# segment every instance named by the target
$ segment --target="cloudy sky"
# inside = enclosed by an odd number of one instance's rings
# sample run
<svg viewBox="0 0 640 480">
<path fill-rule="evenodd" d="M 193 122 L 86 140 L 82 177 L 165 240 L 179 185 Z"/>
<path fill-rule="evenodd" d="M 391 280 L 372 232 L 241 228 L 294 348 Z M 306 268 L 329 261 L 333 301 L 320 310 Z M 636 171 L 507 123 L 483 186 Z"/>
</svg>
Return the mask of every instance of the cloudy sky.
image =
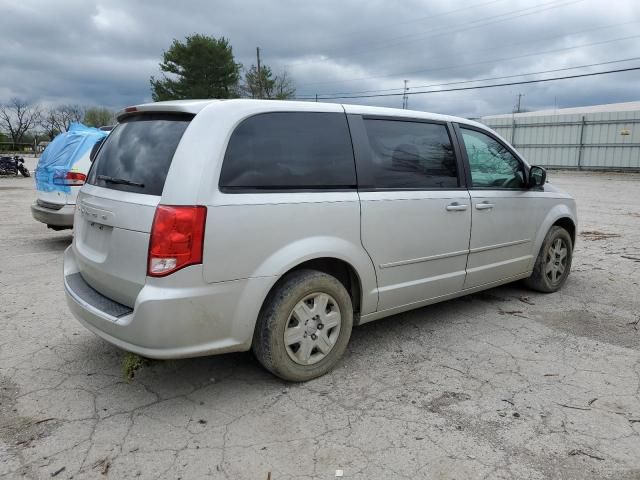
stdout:
<svg viewBox="0 0 640 480">
<path fill-rule="evenodd" d="M 431 90 L 574 74 L 640 66 L 640 2 L 636 0 L 419 0 L 314 0 L 245 1 L 187 0 L 58 0 L 0 0 L 0 103 L 14 96 L 42 103 L 70 103 L 104 105 L 115 108 L 150 100 L 149 77 L 157 74 L 161 53 L 176 39 L 196 32 L 230 39 L 237 61 L 249 68 L 255 61 L 255 48 L 260 45 L 263 61 L 277 71 L 285 69 L 295 82 L 299 96 L 357 92 L 396 93 L 407 79 L 411 90 Z M 640 100 L 640 70 L 580 79 L 478 90 L 412 95 L 409 100 L 409 108 L 467 116 L 511 112 L 519 92 L 526 110 Z M 334 101 L 401 107 L 402 97 L 374 97 Z M 440 84 L 553 70 L 559 71 L 539 75 L 473 83 Z M 566 68 L 605 62 L 609 64 L 570 70 Z"/>
</svg>

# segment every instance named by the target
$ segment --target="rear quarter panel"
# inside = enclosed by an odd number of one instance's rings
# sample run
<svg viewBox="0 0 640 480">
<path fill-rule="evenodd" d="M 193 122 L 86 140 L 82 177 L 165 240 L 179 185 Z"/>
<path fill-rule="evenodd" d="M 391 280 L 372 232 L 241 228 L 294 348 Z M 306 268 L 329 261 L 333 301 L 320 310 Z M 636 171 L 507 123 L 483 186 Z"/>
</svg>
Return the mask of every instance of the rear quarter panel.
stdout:
<svg viewBox="0 0 640 480">
<path fill-rule="evenodd" d="M 213 282 L 260 277 L 273 277 L 273 283 L 290 269 L 307 260 L 325 257 L 337 258 L 351 265 L 359 275 L 363 294 L 362 313 L 375 311 L 377 304 L 377 288 L 373 266 L 360 241 L 360 206 L 357 192 L 327 192 L 323 193 L 301 193 L 229 194 L 225 205 L 212 205 L 208 210 L 204 259 L 204 277 L 207 282 Z"/>
</svg>

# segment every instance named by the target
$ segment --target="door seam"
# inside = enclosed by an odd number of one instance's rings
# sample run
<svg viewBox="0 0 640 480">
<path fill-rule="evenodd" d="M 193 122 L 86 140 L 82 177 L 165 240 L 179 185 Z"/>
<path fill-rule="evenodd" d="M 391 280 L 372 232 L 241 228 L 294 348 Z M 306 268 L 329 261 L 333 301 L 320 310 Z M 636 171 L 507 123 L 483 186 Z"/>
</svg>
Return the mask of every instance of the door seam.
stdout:
<svg viewBox="0 0 640 480">
<path fill-rule="evenodd" d="M 463 283 L 462 289 L 464 290 L 467 278 L 468 272 L 468 267 L 469 259 L 471 252 L 471 240 L 473 228 L 473 220 L 474 216 L 473 211 L 473 200 L 470 192 L 467 188 L 467 194 L 469 198 L 470 212 L 470 224 L 468 242 L 468 246 L 467 251 L 468 249 L 467 257 L 465 265 L 465 277 Z"/>
</svg>

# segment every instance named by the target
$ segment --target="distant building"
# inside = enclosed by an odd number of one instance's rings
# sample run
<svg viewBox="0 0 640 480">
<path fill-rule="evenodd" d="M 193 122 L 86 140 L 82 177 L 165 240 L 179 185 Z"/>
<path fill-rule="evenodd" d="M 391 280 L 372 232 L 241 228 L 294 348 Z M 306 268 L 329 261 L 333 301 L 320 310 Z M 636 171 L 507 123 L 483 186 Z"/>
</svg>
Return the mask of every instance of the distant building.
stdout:
<svg viewBox="0 0 640 480">
<path fill-rule="evenodd" d="M 493 129 L 511 143 L 532 164 L 559 168 L 640 170 L 640 101 L 632 102 L 538 111 L 512 114 L 494 115 L 482 117 L 479 121 Z"/>
</svg>

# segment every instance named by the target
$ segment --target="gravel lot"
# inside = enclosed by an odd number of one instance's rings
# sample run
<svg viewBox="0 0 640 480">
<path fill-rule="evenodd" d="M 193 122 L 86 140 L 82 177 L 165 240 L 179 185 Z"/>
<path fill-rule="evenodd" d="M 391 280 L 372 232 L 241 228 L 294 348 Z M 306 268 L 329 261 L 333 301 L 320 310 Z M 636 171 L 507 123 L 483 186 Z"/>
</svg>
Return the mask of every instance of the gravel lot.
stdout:
<svg viewBox="0 0 640 480">
<path fill-rule="evenodd" d="M 447 478 L 588 479 L 639 479 L 640 470 L 640 175 L 550 172 L 549 179 L 577 197 L 581 225 L 572 274 L 562 292 L 549 295 L 533 293 L 516 284 L 399 315 L 355 329 L 347 355 L 332 374 L 302 385 L 286 384 L 262 370 L 249 353 L 145 364 L 129 384 L 122 375 L 123 352 L 98 339 L 75 321 L 66 307 L 61 282 L 62 251 L 71 243 L 71 233 L 54 232 L 31 219 L 29 206 L 34 197 L 33 179 L 0 179 L 0 305 L 0 478 L 217 478 L 240 479 L 288 479 L 335 478 L 338 469 L 349 479 Z"/>
</svg>

